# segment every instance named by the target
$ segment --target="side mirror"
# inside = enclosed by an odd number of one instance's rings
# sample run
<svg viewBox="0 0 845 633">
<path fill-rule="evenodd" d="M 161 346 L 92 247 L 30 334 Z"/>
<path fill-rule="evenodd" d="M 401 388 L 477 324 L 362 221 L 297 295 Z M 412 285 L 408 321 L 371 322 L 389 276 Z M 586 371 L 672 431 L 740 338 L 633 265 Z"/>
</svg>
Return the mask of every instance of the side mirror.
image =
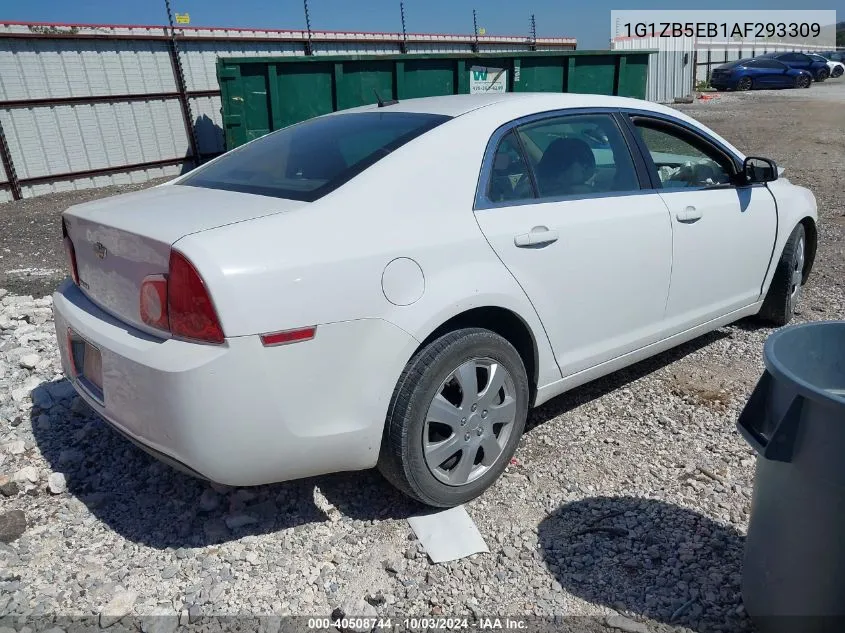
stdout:
<svg viewBox="0 0 845 633">
<path fill-rule="evenodd" d="M 771 182 L 778 178 L 778 172 L 776 163 L 770 159 L 759 157 L 746 157 L 743 164 L 743 179 L 745 184 L 754 184 Z"/>
</svg>

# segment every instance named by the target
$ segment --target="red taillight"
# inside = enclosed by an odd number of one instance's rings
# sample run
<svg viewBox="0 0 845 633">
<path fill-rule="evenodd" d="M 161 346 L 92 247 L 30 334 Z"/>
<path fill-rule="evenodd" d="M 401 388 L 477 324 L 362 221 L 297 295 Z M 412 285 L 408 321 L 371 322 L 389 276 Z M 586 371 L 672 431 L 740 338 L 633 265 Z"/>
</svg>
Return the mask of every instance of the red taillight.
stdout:
<svg viewBox="0 0 845 633">
<path fill-rule="evenodd" d="M 265 347 L 274 346 L 309 340 L 315 337 L 316 327 L 298 329 L 260 335 L 262 343 Z"/>
<path fill-rule="evenodd" d="M 178 251 L 173 250 L 170 255 L 169 268 L 167 279 L 167 314 L 171 331 L 173 335 L 189 339 L 213 343 L 224 343 L 224 337 L 220 323 L 210 296 L 201 277 L 192 264 Z"/>
<path fill-rule="evenodd" d="M 72 242 L 68 234 L 64 220 L 62 220 L 62 233 L 64 246 L 72 280 L 77 285 L 79 285 L 79 278 L 74 247 Z"/>
<path fill-rule="evenodd" d="M 140 294 L 140 315 L 143 322 L 152 327 L 169 331 L 168 305 L 167 301 L 168 285 L 166 278 L 162 275 L 153 275 L 146 277 L 142 284 Z"/>
</svg>

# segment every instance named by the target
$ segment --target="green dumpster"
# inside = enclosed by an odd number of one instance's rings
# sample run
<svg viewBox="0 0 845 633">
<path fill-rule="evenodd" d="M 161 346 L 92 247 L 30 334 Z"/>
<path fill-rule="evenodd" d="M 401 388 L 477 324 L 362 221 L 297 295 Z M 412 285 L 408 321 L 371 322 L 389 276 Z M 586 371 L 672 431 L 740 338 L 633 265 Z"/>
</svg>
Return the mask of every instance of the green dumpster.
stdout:
<svg viewBox="0 0 845 633">
<path fill-rule="evenodd" d="M 267 133 L 318 115 L 384 100 L 455 94 L 502 92 L 566 92 L 645 97 L 649 51 L 566 51 L 481 54 L 415 54 L 399 55 L 220 58 L 217 63 L 217 73 L 221 91 L 223 123 L 227 150 Z"/>
</svg>

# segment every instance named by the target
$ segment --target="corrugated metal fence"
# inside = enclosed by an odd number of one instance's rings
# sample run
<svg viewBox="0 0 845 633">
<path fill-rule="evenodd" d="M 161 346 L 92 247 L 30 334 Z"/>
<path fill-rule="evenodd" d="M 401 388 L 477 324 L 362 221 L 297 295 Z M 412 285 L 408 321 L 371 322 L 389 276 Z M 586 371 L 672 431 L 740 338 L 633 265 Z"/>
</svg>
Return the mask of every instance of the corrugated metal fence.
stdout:
<svg viewBox="0 0 845 633">
<path fill-rule="evenodd" d="M 0 24 L 0 202 L 52 192 L 135 182 L 175 175 L 194 166 L 196 153 L 202 161 L 223 151 L 220 93 L 216 77 L 216 58 L 239 56 L 305 55 L 309 43 L 313 55 L 410 53 L 493 52 L 575 49 L 575 39 L 419 34 L 314 32 L 267 30 L 176 28 L 187 94 L 181 94 L 175 75 L 175 61 L 169 28 L 158 26 Z"/>
<path fill-rule="evenodd" d="M 713 67 L 729 61 L 752 57 L 766 53 L 791 51 L 812 52 L 816 50 L 825 50 L 824 47 L 801 46 L 779 43 L 760 43 L 727 41 L 723 42 L 709 41 L 706 47 L 700 46 L 693 37 L 616 37 L 611 42 L 611 48 L 615 50 L 635 50 L 650 49 L 659 51 L 649 57 L 647 100 L 669 103 L 676 99 L 690 96 L 695 90 L 697 84 L 708 81 Z"/>
<path fill-rule="evenodd" d="M 693 57 L 695 40 L 690 37 L 664 38 L 659 37 L 627 38 L 619 38 L 612 40 L 612 49 L 617 50 L 637 50 L 650 49 L 659 51 L 649 57 L 649 61 L 646 97 L 649 101 L 664 102 L 672 102 L 674 98 L 688 95 L 692 89 L 694 69 Z"/>
</svg>

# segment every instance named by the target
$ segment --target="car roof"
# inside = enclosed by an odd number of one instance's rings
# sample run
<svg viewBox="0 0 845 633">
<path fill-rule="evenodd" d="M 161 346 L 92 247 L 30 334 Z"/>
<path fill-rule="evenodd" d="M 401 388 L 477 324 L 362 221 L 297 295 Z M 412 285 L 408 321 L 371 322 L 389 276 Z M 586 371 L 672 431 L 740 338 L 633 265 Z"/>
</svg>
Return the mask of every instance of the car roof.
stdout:
<svg viewBox="0 0 845 633">
<path fill-rule="evenodd" d="M 662 107 L 651 102 L 630 98 L 591 94 L 537 92 L 539 93 L 498 93 L 494 95 L 478 95 L 466 94 L 404 99 L 392 104 L 381 107 L 375 104 L 348 109 L 338 112 L 365 112 L 372 111 L 434 114 L 457 117 L 479 109 L 512 106 L 518 103 L 520 107 L 529 110 L 535 105 L 541 111 L 552 109 L 591 108 L 632 108 L 663 111 Z"/>
</svg>

